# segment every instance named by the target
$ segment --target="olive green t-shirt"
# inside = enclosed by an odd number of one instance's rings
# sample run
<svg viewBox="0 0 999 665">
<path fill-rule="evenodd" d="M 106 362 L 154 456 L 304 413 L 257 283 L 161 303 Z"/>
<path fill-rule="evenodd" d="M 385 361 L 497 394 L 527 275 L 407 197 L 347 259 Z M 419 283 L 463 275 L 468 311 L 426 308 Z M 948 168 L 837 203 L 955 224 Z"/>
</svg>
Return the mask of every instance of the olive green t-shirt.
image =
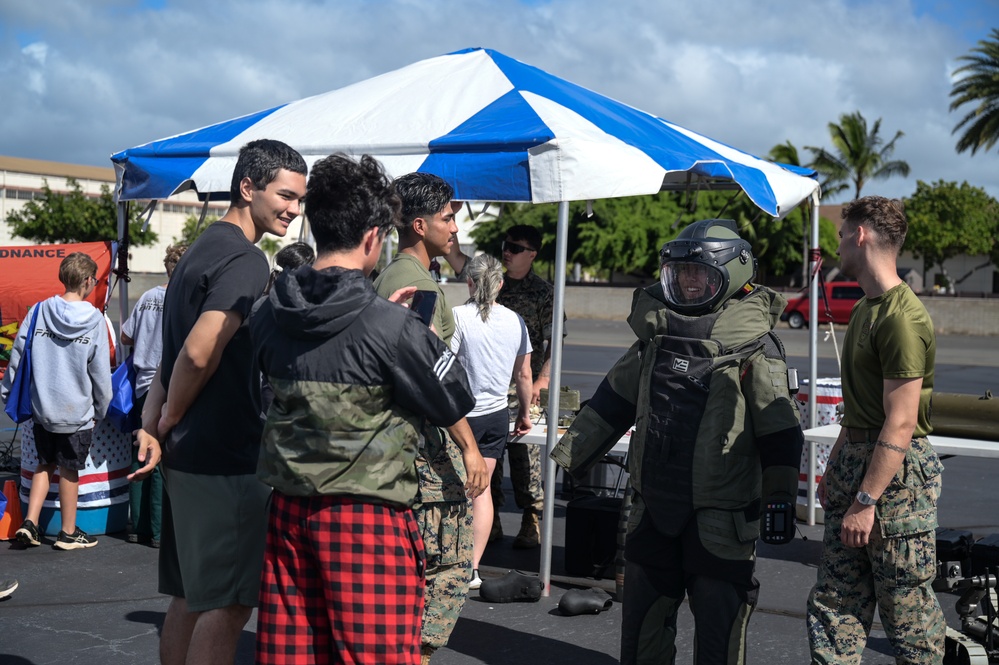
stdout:
<svg viewBox="0 0 999 665">
<path fill-rule="evenodd" d="M 443 342 L 450 347 L 450 341 L 455 328 L 452 310 L 446 303 L 444 293 L 427 268 L 415 257 L 409 254 L 399 253 L 394 257 L 392 262 L 380 273 L 374 282 L 375 291 L 381 296 L 387 298 L 400 288 L 415 286 L 420 290 L 437 292 L 438 296 L 432 320 L 434 329 Z"/>
<path fill-rule="evenodd" d="M 844 341 L 843 362 L 844 427 L 879 430 L 884 424 L 883 383 L 884 379 L 922 378 L 918 418 L 913 437 L 926 436 L 932 429 L 929 419 L 929 405 L 933 384 L 935 356 L 935 336 L 932 321 L 924 305 L 904 282 L 875 298 L 861 298 L 853 309 Z"/>
</svg>

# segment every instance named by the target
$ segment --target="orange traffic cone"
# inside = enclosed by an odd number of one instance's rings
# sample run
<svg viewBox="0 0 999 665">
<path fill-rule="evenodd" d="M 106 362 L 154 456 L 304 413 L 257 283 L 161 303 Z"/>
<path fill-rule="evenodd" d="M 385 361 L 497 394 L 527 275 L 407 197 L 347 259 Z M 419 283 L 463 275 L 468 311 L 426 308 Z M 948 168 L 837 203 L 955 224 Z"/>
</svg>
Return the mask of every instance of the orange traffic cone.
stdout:
<svg viewBox="0 0 999 665">
<path fill-rule="evenodd" d="M 14 538 L 17 530 L 21 526 L 23 519 L 21 508 L 21 503 L 16 482 L 12 480 L 8 480 L 4 484 L 3 492 L 7 500 L 7 505 L 3 516 L 0 520 L 0 540 L 8 540 Z"/>
</svg>

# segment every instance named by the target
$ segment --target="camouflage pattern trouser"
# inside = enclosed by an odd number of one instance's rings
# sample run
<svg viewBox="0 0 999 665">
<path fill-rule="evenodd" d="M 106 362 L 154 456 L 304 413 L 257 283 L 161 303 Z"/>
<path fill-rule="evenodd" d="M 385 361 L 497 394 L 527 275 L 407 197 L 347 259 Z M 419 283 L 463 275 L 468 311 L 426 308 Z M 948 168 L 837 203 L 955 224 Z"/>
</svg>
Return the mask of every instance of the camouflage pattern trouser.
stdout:
<svg viewBox="0 0 999 665">
<path fill-rule="evenodd" d="M 510 463 L 510 472 L 516 505 L 522 510 L 530 509 L 540 515 L 543 509 L 543 497 L 540 446 L 511 441 L 506 447 Z M 499 457 L 491 481 L 491 493 L 495 511 L 506 503 L 502 487 L 503 471 L 503 458 Z"/>
<path fill-rule="evenodd" d="M 472 514 L 470 502 L 460 502 L 423 503 L 415 511 L 426 552 L 426 581 L 421 639 L 424 651 L 445 647 L 466 600 L 471 573 L 472 545 Z"/>
<path fill-rule="evenodd" d="M 817 582 L 808 599 L 807 624 L 813 663 L 859 664 L 871 629 L 876 605 L 897 663 L 941 664 L 944 654 L 945 620 L 931 583 L 935 576 L 935 545 L 936 505 L 939 496 L 941 463 L 926 438 L 914 439 L 902 468 L 876 504 L 876 521 L 866 548 L 848 548 L 840 541 L 841 522 L 863 479 L 874 445 L 871 441 L 846 442 L 826 474 L 827 506 L 823 556 L 818 571 Z"/>
</svg>

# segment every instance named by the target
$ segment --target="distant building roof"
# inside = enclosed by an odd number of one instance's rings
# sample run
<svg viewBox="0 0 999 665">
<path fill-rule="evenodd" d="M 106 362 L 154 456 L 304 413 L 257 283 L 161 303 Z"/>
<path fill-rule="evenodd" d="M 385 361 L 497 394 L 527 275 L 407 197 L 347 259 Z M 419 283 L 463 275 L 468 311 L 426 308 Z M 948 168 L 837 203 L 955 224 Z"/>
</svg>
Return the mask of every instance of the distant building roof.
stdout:
<svg viewBox="0 0 999 665">
<path fill-rule="evenodd" d="M 81 165 L 5 156 L 0 156 L 0 171 L 7 171 L 47 176 L 70 177 L 76 179 L 84 179 L 114 183 L 116 179 L 113 168 Z"/>
<path fill-rule="evenodd" d="M 844 204 L 821 204 L 819 207 L 820 216 L 825 218 L 832 222 L 838 230 L 842 223 L 842 209 Z"/>
</svg>

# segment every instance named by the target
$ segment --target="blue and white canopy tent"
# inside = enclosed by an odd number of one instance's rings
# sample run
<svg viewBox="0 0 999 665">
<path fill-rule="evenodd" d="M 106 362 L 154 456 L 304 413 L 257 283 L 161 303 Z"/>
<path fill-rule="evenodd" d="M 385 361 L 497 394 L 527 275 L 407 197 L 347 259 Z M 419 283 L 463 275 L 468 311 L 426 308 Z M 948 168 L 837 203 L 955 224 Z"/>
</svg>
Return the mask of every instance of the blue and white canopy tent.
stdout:
<svg viewBox="0 0 999 665">
<path fill-rule="evenodd" d="M 812 205 L 812 247 L 818 247 L 818 185 L 811 172 L 775 165 L 491 50 L 475 48 L 427 59 L 346 87 L 125 150 L 112 156 L 117 176 L 116 196 L 121 209 L 130 200 L 159 200 L 193 187 L 202 199 L 227 198 L 231 176 L 241 145 L 258 138 L 280 139 L 298 150 L 309 165 L 337 151 L 356 156 L 367 153 L 380 160 L 392 177 L 416 171 L 436 173 L 454 186 L 457 200 L 507 202 L 559 203 L 556 255 L 553 340 L 562 340 L 569 202 L 658 193 L 662 190 L 741 189 L 763 212 L 779 218 L 807 199 Z M 554 492 L 546 492 L 541 572 L 547 594 L 550 571 Z M 553 347 L 549 413 L 558 413 L 562 351 L 560 342 Z M 817 327 L 811 327 L 811 385 L 816 377 Z M 546 487 L 554 487 L 555 465 L 547 465 Z M 548 451 L 555 445 L 556 429 L 548 429 Z M 119 213 L 120 236 L 124 234 L 124 213 Z M 812 293 L 811 306 L 817 308 L 817 293 Z"/>
</svg>

